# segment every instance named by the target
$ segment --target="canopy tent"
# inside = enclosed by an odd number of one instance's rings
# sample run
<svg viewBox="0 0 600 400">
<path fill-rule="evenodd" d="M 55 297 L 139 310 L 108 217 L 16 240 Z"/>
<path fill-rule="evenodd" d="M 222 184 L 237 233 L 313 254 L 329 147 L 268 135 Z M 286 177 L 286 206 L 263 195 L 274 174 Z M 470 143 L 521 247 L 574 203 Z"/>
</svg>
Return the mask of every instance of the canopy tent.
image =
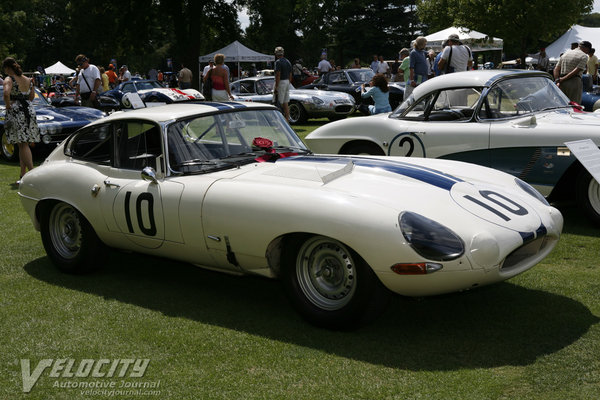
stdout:
<svg viewBox="0 0 600 400">
<path fill-rule="evenodd" d="M 559 59 L 561 54 L 570 49 L 571 42 L 580 42 L 584 40 L 591 42 L 593 47 L 600 47 L 600 28 L 585 27 L 580 25 L 574 25 L 569 29 L 553 43 L 546 47 L 546 53 L 552 62 Z"/>
<path fill-rule="evenodd" d="M 214 56 L 219 53 L 224 54 L 227 62 L 263 62 L 274 61 L 275 57 L 272 55 L 268 55 L 257 52 L 245 46 L 236 40 L 227 46 L 204 56 L 199 56 L 199 62 L 207 62 L 214 59 Z"/>
<path fill-rule="evenodd" d="M 443 47 L 443 42 L 452 34 L 456 34 L 462 42 L 470 47 L 472 51 L 480 51 L 497 50 L 501 51 L 503 48 L 503 39 L 491 37 L 483 33 L 462 27 L 450 27 L 431 34 L 425 37 L 427 40 L 427 47 L 439 52 Z"/>
<path fill-rule="evenodd" d="M 245 46 L 237 40 L 227 46 L 208 54 L 199 57 L 199 63 L 206 62 L 213 60 L 215 55 L 220 53 L 225 55 L 225 62 L 237 62 L 238 66 L 238 76 L 239 78 L 240 65 L 239 67 L 240 62 L 275 62 L 275 56 L 260 53 Z M 199 64 L 199 76 L 201 76 L 202 69 Z"/>
<path fill-rule="evenodd" d="M 54 64 L 53 65 L 46 68 L 45 69 L 45 73 L 48 75 L 70 75 L 76 72 L 72 69 L 66 66 L 62 63 L 59 61 Z"/>
</svg>

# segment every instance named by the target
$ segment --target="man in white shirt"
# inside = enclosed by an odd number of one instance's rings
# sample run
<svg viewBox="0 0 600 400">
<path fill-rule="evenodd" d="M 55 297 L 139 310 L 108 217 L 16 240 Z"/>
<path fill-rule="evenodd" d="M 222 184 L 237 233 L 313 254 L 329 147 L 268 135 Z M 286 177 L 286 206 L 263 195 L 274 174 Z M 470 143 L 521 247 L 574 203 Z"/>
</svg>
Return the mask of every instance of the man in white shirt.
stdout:
<svg viewBox="0 0 600 400">
<path fill-rule="evenodd" d="M 379 55 L 379 62 L 377 70 L 377 73 L 382 74 L 387 77 L 389 76 L 389 70 L 390 68 L 387 62 L 384 61 L 384 57 L 381 55 Z"/>
<path fill-rule="evenodd" d="M 318 65 L 319 76 L 321 76 L 328 72 L 332 70 L 332 66 L 326 58 L 326 55 L 321 55 L 321 60 Z"/>
<path fill-rule="evenodd" d="M 209 71 L 214 68 L 214 61 L 212 60 L 210 60 L 208 65 L 204 67 L 202 74 L 202 78 L 204 78 Z"/>
<path fill-rule="evenodd" d="M 128 69 L 127 65 L 122 65 L 121 70 L 122 68 L 123 72 L 122 82 L 125 82 L 131 80 L 131 74 L 129 70 Z"/>
<path fill-rule="evenodd" d="M 450 34 L 447 40 L 447 44 L 442 53 L 438 65 L 438 69 L 443 73 L 449 73 L 470 70 L 473 64 L 472 52 L 468 47 L 462 44 L 457 34 Z"/>
<path fill-rule="evenodd" d="M 88 59 L 85 55 L 81 54 L 76 57 L 75 60 L 80 69 L 77 79 L 76 85 L 75 102 L 81 97 L 81 106 L 94 107 L 97 95 L 102 82 L 99 69 L 94 65 L 90 64 Z"/>
</svg>

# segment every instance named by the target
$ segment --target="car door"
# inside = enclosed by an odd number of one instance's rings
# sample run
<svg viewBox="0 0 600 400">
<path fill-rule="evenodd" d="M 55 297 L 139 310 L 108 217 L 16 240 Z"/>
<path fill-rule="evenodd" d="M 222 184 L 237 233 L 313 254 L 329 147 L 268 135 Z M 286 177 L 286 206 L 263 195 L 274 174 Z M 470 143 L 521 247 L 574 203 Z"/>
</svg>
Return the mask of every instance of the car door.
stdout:
<svg viewBox="0 0 600 400">
<path fill-rule="evenodd" d="M 146 167 L 152 168 L 160 178 L 163 174 L 164 164 L 160 127 L 150 123 L 132 120 L 126 120 L 87 128 L 75 138 L 71 148 L 73 157 L 85 163 L 99 172 L 94 182 L 89 182 L 92 192 L 97 202 L 98 208 L 110 237 L 119 237 L 127 242 L 118 246 L 138 250 L 159 248 L 165 240 L 176 242 L 182 242 L 181 230 L 179 225 L 178 206 L 184 185 L 166 179 L 158 180 L 147 180 L 142 178 L 142 170 Z"/>
<path fill-rule="evenodd" d="M 471 88 L 455 88 L 432 93 L 422 98 L 412 106 L 408 112 L 400 119 L 406 123 L 400 124 L 400 129 L 391 139 L 388 146 L 388 155 L 397 156 L 408 156 L 451 159 L 475 163 L 481 165 L 489 165 L 489 138 L 490 122 L 482 121 L 475 115 L 481 93 L 481 89 Z"/>
<path fill-rule="evenodd" d="M 489 90 L 484 104 L 489 110 L 491 167 L 524 179 L 530 178 L 533 170 L 537 175 L 534 179 L 536 183 L 555 183 L 556 178 L 551 175 L 551 168 L 546 168 L 544 164 L 551 165 L 554 161 L 547 162 L 542 146 L 543 142 L 538 136 L 539 132 L 536 118 L 534 113 L 528 111 L 522 100 L 530 93 L 532 84 L 538 82 L 528 82 L 533 79 L 511 79 L 500 82 Z"/>
</svg>

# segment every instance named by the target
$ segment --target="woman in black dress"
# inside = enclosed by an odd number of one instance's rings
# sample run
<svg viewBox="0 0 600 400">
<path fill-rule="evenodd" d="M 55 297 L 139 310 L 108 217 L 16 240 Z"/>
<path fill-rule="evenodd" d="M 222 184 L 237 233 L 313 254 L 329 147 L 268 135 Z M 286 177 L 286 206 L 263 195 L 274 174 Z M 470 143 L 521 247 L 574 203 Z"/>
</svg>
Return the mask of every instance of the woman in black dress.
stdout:
<svg viewBox="0 0 600 400">
<path fill-rule="evenodd" d="M 6 108 L 6 114 L 4 128 L 8 144 L 18 144 L 21 171 L 20 172 L 21 177 L 29 170 L 33 169 L 33 164 L 31 151 L 28 144 L 40 141 L 40 136 L 35 111 L 31 103 L 35 96 L 33 80 L 23 76 L 21 67 L 14 58 L 8 57 L 3 61 L 2 67 L 4 74 L 7 75 L 3 82 L 3 95 Z"/>
</svg>

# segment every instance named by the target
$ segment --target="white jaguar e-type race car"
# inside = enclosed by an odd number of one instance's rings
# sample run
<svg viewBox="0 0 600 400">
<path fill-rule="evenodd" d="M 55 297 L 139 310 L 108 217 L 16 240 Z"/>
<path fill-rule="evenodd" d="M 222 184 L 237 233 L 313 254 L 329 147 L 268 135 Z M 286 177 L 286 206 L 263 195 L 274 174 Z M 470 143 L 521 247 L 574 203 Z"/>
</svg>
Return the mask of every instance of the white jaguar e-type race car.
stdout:
<svg viewBox="0 0 600 400">
<path fill-rule="evenodd" d="M 313 324 L 333 328 L 351 328 L 377 313 L 390 291 L 409 296 L 432 295 L 468 289 L 508 279 L 528 269 L 544 258 L 558 242 L 563 222 L 561 214 L 526 183 L 507 174 L 483 167 L 453 161 L 388 157 L 312 155 L 276 109 L 269 105 L 205 102 L 201 104 L 172 105 L 115 113 L 74 133 L 53 152 L 42 165 L 24 176 L 18 189 L 24 206 L 41 235 L 48 256 L 64 272 L 81 272 L 99 265 L 104 245 L 180 260 L 212 269 L 235 273 L 251 273 L 281 279 L 294 307 Z"/>
</svg>

